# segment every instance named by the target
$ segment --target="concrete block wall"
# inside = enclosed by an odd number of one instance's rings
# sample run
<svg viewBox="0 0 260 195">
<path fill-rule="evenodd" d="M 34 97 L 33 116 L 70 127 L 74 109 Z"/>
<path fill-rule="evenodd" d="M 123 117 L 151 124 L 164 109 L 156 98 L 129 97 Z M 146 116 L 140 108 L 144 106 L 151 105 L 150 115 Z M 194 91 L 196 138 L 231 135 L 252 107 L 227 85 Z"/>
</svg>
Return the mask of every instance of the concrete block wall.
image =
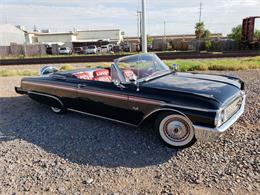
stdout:
<svg viewBox="0 0 260 195">
<path fill-rule="evenodd" d="M 44 45 L 27 45 L 25 46 L 25 50 L 24 52 L 26 56 L 30 56 L 41 55 L 45 55 L 46 53 L 46 49 Z"/>
<path fill-rule="evenodd" d="M 0 46 L 0 55 L 1 57 L 14 56 L 18 56 L 23 55 L 27 56 L 44 55 L 46 54 L 46 47 L 43 45 L 24 45 L 12 44 L 9 46 Z"/>
<path fill-rule="evenodd" d="M 0 46 L 0 56 L 2 57 L 9 56 L 11 51 L 10 50 L 10 46 Z"/>
<path fill-rule="evenodd" d="M 15 56 L 24 55 L 25 55 L 24 50 L 24 45 L 11 44 L 10 47 L 11 54 L 10 52 L 10 54 Z"/>
</svg>

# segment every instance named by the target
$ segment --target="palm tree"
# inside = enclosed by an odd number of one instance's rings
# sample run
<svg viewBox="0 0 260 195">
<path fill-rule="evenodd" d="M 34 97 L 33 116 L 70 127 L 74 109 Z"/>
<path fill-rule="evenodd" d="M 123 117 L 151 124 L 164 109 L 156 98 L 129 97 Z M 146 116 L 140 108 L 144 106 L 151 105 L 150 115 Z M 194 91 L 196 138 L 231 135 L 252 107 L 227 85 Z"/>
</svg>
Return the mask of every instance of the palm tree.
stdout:
<svg viewBox="0 0 260 195">
<path fill-rule="evenodd" d="M 202 37 L 205 31 L 205 26 L 203 22 L 198 22 L 197 24 L 196 22 L 195 30 L 195 34 L 197 39 L 203 38 Z"/>
</svg>

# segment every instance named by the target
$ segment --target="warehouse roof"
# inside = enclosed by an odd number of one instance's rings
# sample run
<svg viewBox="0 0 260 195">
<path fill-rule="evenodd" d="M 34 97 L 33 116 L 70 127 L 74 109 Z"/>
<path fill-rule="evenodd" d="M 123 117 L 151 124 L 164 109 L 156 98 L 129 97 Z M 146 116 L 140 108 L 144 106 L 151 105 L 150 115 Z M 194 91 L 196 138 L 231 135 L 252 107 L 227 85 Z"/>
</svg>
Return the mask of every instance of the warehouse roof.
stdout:
<svg viewBox="0 0 260 195">
<path fill-rule="evenodd" d="M 10 24 L 0 24 L 0 32 L 4 33 L 2 32 L 9 33 L 20 33 L 18 32 L 22 33 L 20 32 L 24 33 L 24 31 Z"/>
</svg>

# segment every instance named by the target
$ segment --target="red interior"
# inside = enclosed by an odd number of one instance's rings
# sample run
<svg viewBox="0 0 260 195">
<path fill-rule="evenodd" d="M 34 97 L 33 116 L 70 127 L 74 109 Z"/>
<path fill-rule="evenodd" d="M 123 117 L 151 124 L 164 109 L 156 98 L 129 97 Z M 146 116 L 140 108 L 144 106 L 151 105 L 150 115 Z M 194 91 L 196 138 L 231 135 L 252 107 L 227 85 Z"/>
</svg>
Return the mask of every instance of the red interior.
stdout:
<svg viewBox="0 0 260 195">
<path fill-rule="evenodd" d="M 111 76 L 107 75 L 103 75 L 105 76 L 94 77 L 93 81 L 94 80 L 97 81 L 110 82 L 111 82 Z"/>
<path fill-rule="evenodd" d="M 129 79 L 136 77 L 135 73 L 131 70 L 129 69 L 123 69 L 122 71 L 127 81 L 128 80 L 129 82 Z"/>
<path fill-rule="evenodd" d="M 109 69 L 96 69 L 98 70 L 91 71 L 87 71 L 75 73 L 74 72 L 73 76 L 79 79 L 86 80 L 91 80 L 107 82 L 111 82 L 111 78 Z"/>
<path fill-rule="evenodd" d="M 112 81 L 110 73 L 110 69 L 108 67 L 107 69 L 103 69 L 89 70 L 87 71 L 74 73 L 73 76 L 79 79 L 86 80 L 92 80 L 97 81 L 110 82 Z M 132 70 L 128 69 L 123 69 L 122 71 L 127 81 L 129 81 L 130 78 L 133 78 L 137 76 L 135 74 Z"/>
</svg>

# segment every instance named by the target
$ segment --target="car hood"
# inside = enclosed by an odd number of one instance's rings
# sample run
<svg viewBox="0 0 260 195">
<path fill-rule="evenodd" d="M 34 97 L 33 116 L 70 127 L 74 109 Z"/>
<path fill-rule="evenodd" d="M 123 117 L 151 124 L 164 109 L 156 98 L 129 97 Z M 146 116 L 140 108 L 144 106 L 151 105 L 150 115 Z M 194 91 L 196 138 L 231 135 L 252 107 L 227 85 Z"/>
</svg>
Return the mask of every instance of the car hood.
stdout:
<svg viewBox="0 0 260 195">
<path fill-rule="evenodd" d="M 204 74 L 186 73 L 174 73 L 161 77 L 157 78 L 148 82 L 144 84 L 144 86 L 159 89 L 189 93 L 206 97 L 213 98 L 219 102 L 222 103 L 226 102 L 228 99 L 236 94 L 240 91 L 241 85 L 238 80 L 231 79 L 227 77 L 223 76 L 211 75 Z"/>
</svg>

